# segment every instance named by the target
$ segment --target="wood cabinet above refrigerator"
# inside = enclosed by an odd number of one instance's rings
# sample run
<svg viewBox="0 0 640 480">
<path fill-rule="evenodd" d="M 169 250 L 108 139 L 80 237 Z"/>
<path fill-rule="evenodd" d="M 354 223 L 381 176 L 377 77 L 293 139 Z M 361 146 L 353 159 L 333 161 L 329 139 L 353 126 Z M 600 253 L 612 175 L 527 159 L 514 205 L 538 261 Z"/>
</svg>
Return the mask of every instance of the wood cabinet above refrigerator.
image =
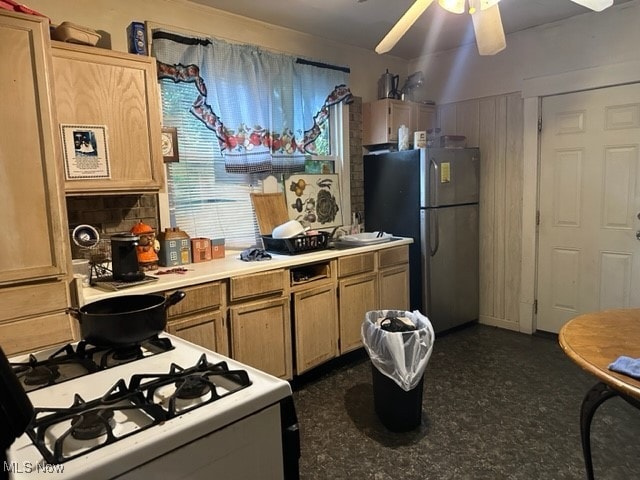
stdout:
<svg viewBox="0 0 640 480">
<path fill-rule="evenodd" d="M 65 193 L 70 194 L 83 194 L 135 192 L 157 192 L 162 187 L 164 170 L 161 149 L 161 120 L 155 61 L 153 57 L 142 56 L 91 47 L 52 42 L 53 72 L 58 120 L 63 137 L 62 156 L 65 166 Z M 91 178 L 92 173 L 89 167 L 83 172 L 76 156 L 82 156 L 82 150 L 73 144 L 73 134 L 79 135 L 87 131 L 98 132 L 97 156 L 92 160 L 99 163 L 99 178 Z M 106 161 L 104 151 L 106 143 Z"/>
<path fill-rule="evenodd" d="M 383 99 L 363 104 L 363 146 L 381 145 L 398 142 L 398 130 L 401 125 L 408 127 L 410 136 L 410 143 L 413 143 L 413 131 L 424 131 L 435 126 L 436 120 L 435 106 L 413 102 L 390 99 Z"/>
</svg>

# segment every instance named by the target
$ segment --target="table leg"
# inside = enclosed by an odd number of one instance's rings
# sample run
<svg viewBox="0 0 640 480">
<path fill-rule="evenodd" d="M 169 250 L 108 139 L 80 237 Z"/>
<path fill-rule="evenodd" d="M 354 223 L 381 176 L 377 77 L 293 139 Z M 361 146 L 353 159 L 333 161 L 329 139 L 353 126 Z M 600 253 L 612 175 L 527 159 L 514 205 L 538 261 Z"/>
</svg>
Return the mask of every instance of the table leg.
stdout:
<svg viewBox="0 0 640 480">
<path fill-rule="evenodd" d="M 595 412 L 600 405 L 608 399 L 618 395 L 616 391 L 610 388 L 602 382 L 599 382 L 589 390 L 584 398 L 581 406 L 580 419 L 581 439 L 586 471 L 588 480 L 594 480 L 593 466 L 591 454 L 590 435 L 590 426 Z"/>
</svg>

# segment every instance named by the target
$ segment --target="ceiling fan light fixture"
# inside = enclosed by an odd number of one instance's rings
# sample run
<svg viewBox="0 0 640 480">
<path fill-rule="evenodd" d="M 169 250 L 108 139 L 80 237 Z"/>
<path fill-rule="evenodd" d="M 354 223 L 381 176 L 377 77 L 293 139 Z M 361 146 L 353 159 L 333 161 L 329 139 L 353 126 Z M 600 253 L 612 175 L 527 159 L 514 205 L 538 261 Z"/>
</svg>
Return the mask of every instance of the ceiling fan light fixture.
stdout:
<svg viewBox="0 0 640 480">
<path fill-rule="evenodd" d="M 461 14 L 465 12 L 466 0 L 438 0 L 439 5 L 446 10 L 452 13 Z"/>
<path fill-rule="evenodd" d="M 613 0 L 572 0 L 573 2 L 595 11 L 601 11 L 613 5 Z"/>
<path fill-rule="evenodd" d="M 500 0 L 477 0 L 477 1 L 480 5 L 480 10 L 485 10 L 499 3 Z"/>
<path fill-rule="evenodd" d="M 487 55 L 495 55 L 506 48 L 506 40 L 502 24 L 499 8 L 497 3 L 490 8 L 483 10 L 476 10 L 472 17 L 473 25 L 479 54 L 484 56 Z"/>
<path fill-rule="evenodd" d="M 400 19 L 375 48 L 376 53 L 381 54 L 390 51 L 427 8 L 435 0 L 416 0 Z"/>
<path fill-rule="evenodd" d="M 469 8 L 468 13 L 472 15 L 478 10 L 485 10 L 497 4 L 501 0 L 468 0 Z"/>
</svg>

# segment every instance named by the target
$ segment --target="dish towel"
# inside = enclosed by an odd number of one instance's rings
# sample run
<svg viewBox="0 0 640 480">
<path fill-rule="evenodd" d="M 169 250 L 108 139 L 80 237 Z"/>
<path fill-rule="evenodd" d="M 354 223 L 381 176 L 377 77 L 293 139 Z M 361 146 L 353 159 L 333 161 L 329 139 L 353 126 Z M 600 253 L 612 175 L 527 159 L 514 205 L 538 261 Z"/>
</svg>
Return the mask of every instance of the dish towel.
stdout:
<svg viewBox="0 0 640 480">
<path fill-rule="evenodd" d="M 640 358 L 635 359 L 627 356 L 619 356 L 614 362 L 610 364 L 608 368 L 613 371 L 624 374 L 636 379 L 640 379 Z"/>
<path fill-rule="evenodd" d="M 255 248 L 250 248 L 241 252 L 240 257 L 241 260 L 249 262 L 250 261 L 258 261 L 269 260 L 272 258 L 270 254 L 265 252 L 263 249 Z"/>
</svg>

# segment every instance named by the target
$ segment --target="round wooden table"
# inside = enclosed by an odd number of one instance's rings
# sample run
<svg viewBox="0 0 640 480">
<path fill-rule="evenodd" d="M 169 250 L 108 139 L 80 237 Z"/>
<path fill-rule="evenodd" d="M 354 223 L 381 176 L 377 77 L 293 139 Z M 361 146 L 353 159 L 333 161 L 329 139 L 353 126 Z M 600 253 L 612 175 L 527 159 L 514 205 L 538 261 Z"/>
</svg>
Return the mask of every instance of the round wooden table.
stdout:
<svg viewBox="0 0 640 480">
<path fill-rule="evenodd" d="M 640 359 L 640 309 L 618 309 L 586 314 L 576 317 L 564 325 L 559 334 L 559 343 L 566 354 L 577 364 L 600 380 L 587 393 L 582 403 L 580 415 L 581 437 L 588 480 L 594 479 L 590 441 L 590 430 L 591 422 L 596 410 L 604 401 L 615 396 L 619 396 L 640 410 L 640 380 L 608 370 L 608 366 L 621 355 Z"/>
</svg>

